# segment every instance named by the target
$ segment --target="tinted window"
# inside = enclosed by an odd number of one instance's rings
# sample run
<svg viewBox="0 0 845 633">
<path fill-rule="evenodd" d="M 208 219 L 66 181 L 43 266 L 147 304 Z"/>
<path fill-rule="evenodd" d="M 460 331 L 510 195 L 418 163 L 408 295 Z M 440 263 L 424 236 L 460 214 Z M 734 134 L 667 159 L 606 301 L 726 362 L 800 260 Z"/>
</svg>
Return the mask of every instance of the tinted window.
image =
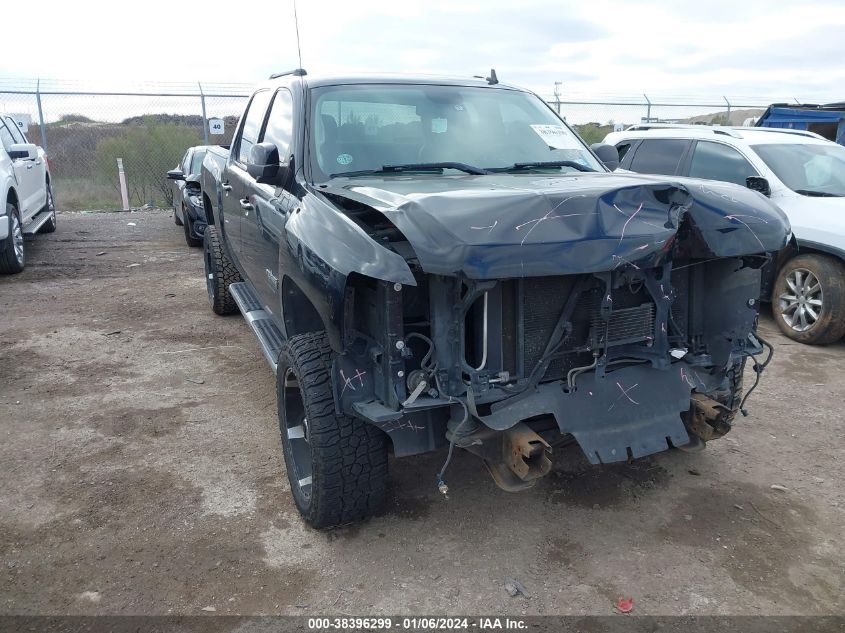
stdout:
<svg viewBox="0 0 845 633">
<path fill-rule="evenodd" d="M 8 151 L 11 146 L 15 142 L 12 135 L 4 123 L 0 120 L 0 142 L 2 142 L 4 149 Z"/>
<path fill-rule="evenodd" d="M 192 151 L 188 150 L 180 163 L 180 168 L 184 175 L 189 173 L 191 152 Z"/>
<path fill-rule="evenodd" d="M 758 175 L 752 166 L 738 151 L 728 146 L 718 143 L 706 141 L 699 141 L 694 149 L 689 174 L 692 177 L 730 182 L 746 186 L 746 177 Z"/>
<path fill-rule="evenodd" d="M 243 163 L 247 162 L 251 148 L 257 141 L 271 96 L 270 92 L 265 90 L 255 94 L 248 108 L 245 118 L 240 139 L 238 145 L 238 160 Z"/>
<path fill-rule="evenodd" d="M 288 163 L 289 150 L 292 134 L 292 101 L 290 93 L 283 88 L 277 92 L 272 104 L 262 142 L 274 143 L 279 151 L 280 163 Z"/>
<path fill-rule="evenodd" d="M 637 172 L 670 175 L 675 175 L 682 157 L 690 141 L 677 139 L 651 139 L 642 141 L 637 149 L 632 161 L 630 169 Z"/>
</svg>

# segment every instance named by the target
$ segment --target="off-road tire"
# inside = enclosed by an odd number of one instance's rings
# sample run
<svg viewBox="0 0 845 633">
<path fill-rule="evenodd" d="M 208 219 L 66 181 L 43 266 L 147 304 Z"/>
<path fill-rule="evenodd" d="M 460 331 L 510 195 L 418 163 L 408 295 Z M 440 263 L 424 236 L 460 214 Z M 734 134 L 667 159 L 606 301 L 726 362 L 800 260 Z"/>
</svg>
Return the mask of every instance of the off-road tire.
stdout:
<svg viewBox="0 0 845 633">
<path fill-rule="evenodd" d="M 831 256 L 815 254 L 807 254 L 795 257 L 786 262 L 779 271 L 774 286 L 771 299 L 773 316 L 782 333 L 791 339 L 802 343 L 821 345 L 836 342 L 845 335 L 845 264 Z M 787 283 L 787 277 L 797 269 L 801 269 L 811 272 L 819 282 L 821 287 L 821 306 L 816 321 L 806 330 L 798 331 L 785 321 L 781 295 L 795 295 Z"/>
<path fill-rule="evenodd" d="M 382 506 L 386 497 L 388 476 L 387 441 L 384 433 L 372 425 L 349 416 L 336 414 L 333 394 L 331 373 L 332 353 L 326 334 L 322 331 L 293 336 L 284 346 L 280 354 L 277 375 L 277 394 L 279 422 L 283 451 L 292 493 L 297 508 L 306 522 L 314 528 L 328 528 L 362 520 L 370 516 Z M 286 375 L 296 378 L 296 396 L 300 399 L 307 422 L 307 445 L 310 450 L 311 485 L 307 496 L 299 482 L 296 464 L 293 458 L 286 414 Z"/>
<path fill-rule="evenodd" d="M 22 260 L 23 261 L 19 261 L 15 251 L 14 225 L 21 226 L 21 220 L 16 206 L 11 203 L 6 203 L 6 214 L 9 218 L 9 234 L 5 240 L 0 244 L 0 273 L 9 274 L 19 273 L 25 268 L 25 249 Z"/>
<path fill-rule="evenodd" d="M 229 290 L 230 284 L 243 281 L 241 276 L 234 264 L 229 259 L 221 243 L 215 227 L 209 225 L 204 234 L 204 254 L 206 281 L 210 304 L 214 312 L 219 315 L 228 315 L 240 312 L 237 305 Z"/>
<path fill-rule="evenodd" d="M 199 238 L 194 237 L 194 224 L 187 212 L 183 209 L 185 220 L 183 224 L 186 242 L 189 247 L 200 247 L 204 245 L 204 240 Z"/>
<path fill-rule="evenodd" d="M 47 186 L 47 201 L 41 212 L 47 211 L 51 213 L 50 219 L 40 227 L 38 232 L 42 234 L 52 233 L 56 231 L 57 225 L 57 220 L 55 206 L 51 185 L 48 181 Z"/>
</svg>

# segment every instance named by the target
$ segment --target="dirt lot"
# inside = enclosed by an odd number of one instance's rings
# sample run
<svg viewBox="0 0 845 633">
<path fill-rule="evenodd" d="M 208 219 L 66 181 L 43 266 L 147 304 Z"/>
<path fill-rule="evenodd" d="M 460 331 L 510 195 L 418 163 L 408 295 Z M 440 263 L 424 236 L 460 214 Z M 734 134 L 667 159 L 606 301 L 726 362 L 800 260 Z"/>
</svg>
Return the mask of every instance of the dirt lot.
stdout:
<svg viewBox="0 0 845 633">
<path fill-rule="evenodd" d="M 845 343 L 820 349 L 790 343 L 766 319 L 761 329 L 776 344 L 777 356 L 732 434 L 696 456 L 675 451 L 619 467 L 590 467 L 575 446 L 557 452 L 553 474 L 528 492 L 514 495 L 498 491 L 475 457 L 457 453 L 448 473 L 449 499 L 438 493 L 434 480 L 444 454 L 391 462 L 392 499 L 381 516 L 360 525 L 323 533 L 304 528 L 289 497 L 277 430 L 273 375 L 242 319 L 214 317 L 207 304 L 200 251 L 186 248 L 181 231 L 165 211 L 127 214 L 60 214 L 58 232 L 29 243 L 29 266 L 22 275 L 0 278 L 0 612 L 22 614 L 203 614 L 251 614 L 396 613 L 611 614 L 618 596 L 633 596 L 638 614 L 833 614 L 845 611 L 843 396 L 845 389 Z M 502 586 L 507 577 L 521 581 L 530 596 L 510 598 Z"/>
</svg>

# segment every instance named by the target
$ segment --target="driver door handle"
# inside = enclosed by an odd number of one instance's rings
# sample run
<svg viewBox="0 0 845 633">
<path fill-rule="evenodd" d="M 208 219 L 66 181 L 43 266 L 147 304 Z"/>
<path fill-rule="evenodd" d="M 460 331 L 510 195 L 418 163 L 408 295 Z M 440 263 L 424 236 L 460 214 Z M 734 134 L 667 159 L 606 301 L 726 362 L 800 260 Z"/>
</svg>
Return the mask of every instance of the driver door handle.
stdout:
<svg viewBox="0 0 845 633">
<path fill-rule="evenodd" d="M 252 204 L 250 203 L 248 199 L 245 198 L 240 200 L 240 205 L 244 210 L 249 211 L 253 209 L 254 208 Z"/>
<path fill-rule="evenodd" d="M 221 184 L 221 188 L 225 191 L 228 192 L 232 190 L 232 186 L 227 182 L 225 182 Z"/>
</svg>

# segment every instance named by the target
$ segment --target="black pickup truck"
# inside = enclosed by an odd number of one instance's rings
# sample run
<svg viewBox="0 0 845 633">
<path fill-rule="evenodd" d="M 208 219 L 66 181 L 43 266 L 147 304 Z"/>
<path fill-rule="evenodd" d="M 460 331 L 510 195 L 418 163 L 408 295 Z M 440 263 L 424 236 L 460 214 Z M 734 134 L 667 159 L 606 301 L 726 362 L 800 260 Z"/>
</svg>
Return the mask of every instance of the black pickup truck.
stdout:
<svg viewBox="0 0 845 633">
<path fill-rule="evenodd" d="M 790 229 L 785 216 L 758 192 L 689 179 L 610 173 L 604 164 L 619 160 L 607 146 L 587 147 L 556 113 L 532 93 L 495 80 L 349 77 L 315 79 L 298 70 L 275 76 L 252 95 L 229 150 L 209 150 L 202 166 L 204 206 L 211 222 L 204 241 L 208 293 L 215 313 L 243 313 L 277 376 L 278 414 L 283 452 L 296 505 L 308 524 L 322 528 L 361 519 L 375 511 L 386 495 L 388 452 L 400 457 L 449 447 L 443 468 L 431 479 L 445 493 L 444 475 L 455 446 L 481 456 L 497 484 L 508 491 L 525 488 L 550 471 L 552 446 L 573 437 L 593 464 L 633 459 L 675 447 L 694 450 L 729 431 L 741 403 L 743 367 L 750 356 L 758 373 L 766 343 L 756 333 L 761 267 L 786 243 Z"/>
</svg>

